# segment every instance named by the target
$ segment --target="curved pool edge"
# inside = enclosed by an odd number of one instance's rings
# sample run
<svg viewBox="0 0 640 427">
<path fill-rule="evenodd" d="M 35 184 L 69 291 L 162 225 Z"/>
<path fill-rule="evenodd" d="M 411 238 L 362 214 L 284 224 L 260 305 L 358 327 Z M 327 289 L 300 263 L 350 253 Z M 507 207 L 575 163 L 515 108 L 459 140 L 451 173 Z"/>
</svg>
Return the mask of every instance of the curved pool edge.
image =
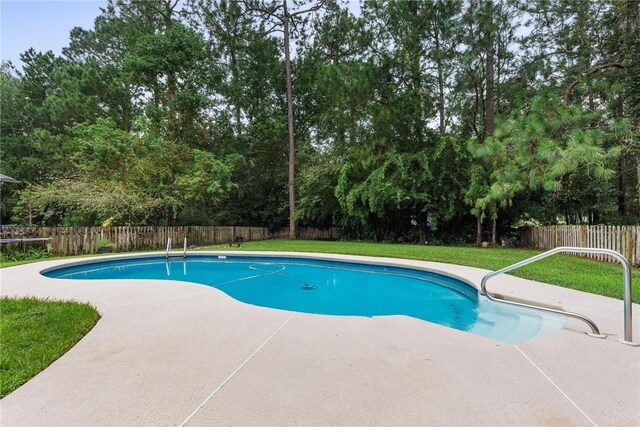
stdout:
<svg viewBox="0 0 640 427">
<path fill-rule="evenodd" d="M 183 257 L 178 253 L 169 260 L 161 255 L 113 257 L 93 262 L 71 263 L 41 270 L 41 274 L 57 279 L 123 280 L 130 279 L 141 280 L 154 279 L 195 283 L 220 289 L 227 283 L 239 284 L 222 289 L 225 294 L 243 303 L 274 309 L 322 315 L 376 317 L 381 316 L 404 315 L 510 344 L 518 344 L 555 333 L 564 326 L 566 318 L 529 309 L 516 309 L 484 299 L 471 281 L 449 272 L 454 266 L 442 268 L 425 268 L 424 264 L 403 260 L 327 254 L 323 256 L 307 253 L 268 254 L 260 253 L 238 253 L 225 251 L 203 251 Z M 208 266 L 195 275 L 187 276 L 189 265 L 196 266 L 201 262 L 224 261 L 236 266 L 251 263 L 281 263 L 302 268 L 297 277 L 282 275 L 299 282 L 323 276 L 324 272 L 309 273 L 306 269 L 312 266 L 322 266 L 330 271 L 355 272 L 356 276 L 343 283 L 339 273 L 332 273 L 317 283 L 321 290 L 318 296 L 300 292 L 298 285 L 290 286 L 283 277 L 270 285 L 268 280 L 255 288 L 255 276 L 253 271 L 248 277 L 210 273 L 218 269 Z M 407 280 L 419 279 L 436 286 L 430 291 L 421 286 L 407 291 Z M 373 282 L 357 275 L 378 271 Z M 394 277 L 392 286 L 385 277 Z M 359 288 L 362 283 L 368 283 L 367 288 Z M 126 271 L 136 271 L 133 275 Z"/>
<path fill-rule="evenodd" d="M 399 258 L 380 257 L 327 253 L 298 252 L 262 251 L 193 251 L 187 253 L 187 257 L 198 256 L 210 256 L 259 257 L 274 258 L 303 259 L 339 262 L 349 262 L 366 265 L 373 264 L 388 267 L 407 268 L 425 272 L 441 274 L 460 281 L 474 288 L 479 292 L 479 283 L 469 279 L 465 276 L 453 273 L 447 270 L 448 267 L 467 268 L 472 268 L 455 264 L 439 263 L 428 261 Z M 58 260 L 61 264 L 49 266 L 39 270 L 39 274 L 46 278 L 45 273 L 62 268 L 109 261 L 142 258 L 156 258 L 165 256 L 165 252 L 143 252 L 141 253 L 128 253 L 103 256 L 91 256 L 69 262 L 65 260 Z M 175 259 L 181 257 L 183 253 L 171 252 L 171 258 Z M 486 274 L 491 270 L 473 268 Z"/>
<path fill-rule="evenodd" d="M 616 299 L 508 275 L 502 275 L 491 280 L 492 290 L 503 295 L 558 305 L 569 311 L 583 313 L 591 317 L 610 338 L 622 336 L 622 301 Z M 235 251 L 215 250 L 213 251 L 195 251 L 187 252 L 187 256 L 252 256 L 315 259 L 341 262 L 351 262 L 412 269 L 444 275 L 459 280 L 475 289 L 479 292 L 478 285 L 483 276 L 492 270 L 449 263 L 397 258 L 325 253 L 278 251 Z M 22 271 L 26 270 L 36 273 L 32 279 L 42 283 L 54 283 L 66 279 L 53 279 L 40 274 L 55 269 L 99 262 L 125 259 L 162 257 L 165 253 L 158 251 L 146 252 L 124 253 L 68 259 L 44 260 L 35 263 L 25 264 L 0 269 L 0 275 L 4 275 L 10 271 Z M 580 323 L 569 318 L 563 329 L 582 334 L 589 331 Z M 633 303 L 633 311 L 636 316 L 640 316 L 640 305 Z M 172 257 L 179 257 L 182 252 L 174 251 Z M 5 295 L 5 285 L 0 290 Z M 180 283 L 194 283 L 182 281 Z"/>
</svg>

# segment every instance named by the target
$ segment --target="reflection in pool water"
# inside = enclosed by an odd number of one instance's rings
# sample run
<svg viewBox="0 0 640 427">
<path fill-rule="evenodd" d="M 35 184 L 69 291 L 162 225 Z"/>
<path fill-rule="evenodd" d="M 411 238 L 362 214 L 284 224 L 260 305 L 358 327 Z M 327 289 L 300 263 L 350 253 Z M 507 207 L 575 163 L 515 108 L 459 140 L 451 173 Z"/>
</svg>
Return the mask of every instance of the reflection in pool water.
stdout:
<svg viewBox="0 0 640 427">
<path fill-rule="evenodd" d="M 548 334 L 562 327 L 565 319 L 544 313 L 497 304 L 480 297 L 474 287 L 457 279 L 440 274 L 406 268 L 309 259 L 233 256 L 226 257 L 204 256 L 189 256 L 186 260 L 172 257 L 168 262 L 164 257 L 146 258 L 133 258 L 91 263 L 49 270 L 43 274 L 49 277 L 73 279 L 156 279 L 189 281 L 217 288 L 237 300 L 250 304 L 292 311 L 329 315 L 364 316 L 404 315 L 507 342 L 516 343 Z"/>
</svg>

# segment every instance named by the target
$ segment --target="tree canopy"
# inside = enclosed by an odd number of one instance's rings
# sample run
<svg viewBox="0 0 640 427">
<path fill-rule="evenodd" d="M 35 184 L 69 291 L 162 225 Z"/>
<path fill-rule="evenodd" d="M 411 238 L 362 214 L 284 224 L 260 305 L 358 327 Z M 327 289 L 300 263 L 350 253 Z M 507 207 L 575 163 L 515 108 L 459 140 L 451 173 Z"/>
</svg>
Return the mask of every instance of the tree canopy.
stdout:
<svg viewBox="0 0 640 427">
<path fill-rule="evenodd" d="M 579 1 L 513 0 L 435 0 L 413 1 L 369 0 L 356 5 L 342 0 L 110 0 L 90 29 L 74 28 L 61 55 L 29 49 L 22 54 L 22 70 L 4 61 L 0 69 L 2 173 L 18 178 L 23 184 L 2 187 L 2 223 L 53 225 L 132 224 L 181 225 L 224 224 L 284 227 L 293 219 L 304 226 L 337 226 L 344 237 L 396 241 L 433 240 L 478 242 L 501 237 L 522 223 L 639 223 L 640 213 L 640 3 L 636 0 Z M 292 123 L 288 123 L 288 75 L 291 87 Z"/>
</svg>

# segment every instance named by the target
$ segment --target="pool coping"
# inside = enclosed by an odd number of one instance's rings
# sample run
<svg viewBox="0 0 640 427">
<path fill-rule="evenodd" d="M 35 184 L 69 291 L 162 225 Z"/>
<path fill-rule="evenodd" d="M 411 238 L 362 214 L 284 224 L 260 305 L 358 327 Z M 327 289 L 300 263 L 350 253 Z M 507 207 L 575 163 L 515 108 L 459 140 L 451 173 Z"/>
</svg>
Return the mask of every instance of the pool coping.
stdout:
<svg viewBox="0 0 640 427">
<path fill-rule="evenodd" d="M 384 267 L 401 268 L 429 273 L 434 273 L 457 280 L 470 287 L 470 290 L 475 290 L 478 296 L 481 295 L 481 290 L 476 284 L 463 276 L 450 273 L 444 269 L 421 266 L 411 266 L 401 262 L 394 262 L 399 259 L 378 257 L 374 260 L 370 257 L 364 257 L 352 255 L 326 254 L 320 254 L 325 256 L 317 256 L 313 253 L 301 252 L 273 252 L 268 255 L 260 251 L 245 251 L 241 252 L 225 251 L 195 251 L 187 253 L 187 257 L 211 257 L 230 256 L 242 258 L 250 258 L 254 257 L 271 258 L 311 260 L 329 261 L 343 263 L 347 262 L 364 266 L 373 265 Z M 85 259 L 62 265 L 48 267 L 38 271 L 41 275 L 58 269 L 96 263 L 130 259 L 145 258 L 164 258 L 163 254 L 151 253 L 141 253 L 139 257 L 131 254 L 124 254 L 120 256 L 115 255 L 94 260 Z M 174 261 L 178 258 L 184 257 L 173 255 L 169 257 Z M 468 292 L 453 286 L 454 290 L 464 293 Z"/>
<path fill-rule="evenodd" d="M 39 274 L 49 268 L 129 258 L 163 256 L 157 252 L 46 261 L 0 269 L 3 295 L 29 295 L 87 301 L 97 306 L 103 315 L 97 326 L 78 345 L 21 388 L 0 401 L 3 424 L 29 425 L 68 424 L 133 425 L 158 424 L 178 425 L 187 420 L 189 425 L 232 424 L 468 424 L 467 414 L 446 410 L 451 403 L 444 392 L 467 389 L 471 397 L 489 393 L 486 384 L 493 384 L 494 404 L 500 405 L 504 413 L 495 413 L 479 399 L 470 399 L 468 410 L 483 425 L 542 424 L 546 425 L 585 424 L 632 425 L 640 423 L 640 373 L 632 368 L 640 363 L 640 350 L 609 340 L 599 340 L 585 336 L 584 326 L 570 322 L 559 333 L 514 347 L 440 326 L 421 326 L 404 316 L 387 316 L 377 319 L 324 319 L 320 316 L 242 305 L 221 292 L 186 282 L 178 288 L 167 283 L 116 285 L 112 283 L 90 284 L 70 283 L 77 280 L 49 279 Z M 621 336 L 622 301 L 508 276 L 492 279 L 491 290 L 535 300 L 546 299 L 575 311 L 586 310 L 607 334 Z M 370 263 L 441 273 L 475 285 L 488 270 L 414 260 L 349 255 L 262 251 L 193 251 L 186 255 L 270 256 Z M 247 324 L 242 333 L 219 329 L 209 340 L 236 344 L 223 347 L 224 366 L 212 365 L 191 354 L 174 353 L 175 361 L 162 355 L 180 345 L 194 346 L 205 352 L 214 350 L 211 342 L 190 335 L 185 343 L 182 323 L 196 329 L 223 313 L 235 320 L 231 329 Z M 357 409 L 347 403 L 360 401 L 357 394 L 326 396 L 333 408 L 307 408 L 304 399 L 317 369 L 329 378 L 339 373 L 346 390 L 368 395 L 371 403 Z M 346 370 L 320 355 L 301 357 L 305 347 L 282 344 L 308 341 L 310 331 L 319 336 L 306 344 L 332 348 L 337 361 L 352 359 L 355 350 L 361 364 L 382 373 L 380 378 Z M 379 400 L 390 386 L 399 395 L 406 389 L 415 392 L 406 398 L 441 391 L 440 404 L 426 411 L 395 401 Z M 434 363 L 462 368 L 472 359 L 477 366 L 467 374 L 478 378 L 469 385 L 445 372 L 417 363 L 425 352 L 440 352 L 430 356 Z M 301 382 L 285 383 L 297 393 L 271 393 L 267 389 L 278 388 L 286 375 L 271 367 L 254 379 L 249 375 L 265 363 L 281 364 L 282 359 L 297 372 Z M 185 395 L 166 395 L 161 385 L 167 385 L 167 365 L 189 379 L 183 386 Z M 256 404 L 271 403 L 264 411 L 248 412 L 233 397 L 254 396 Z M 163 326 L 171 342 L 157 341 L 155 336 L 164 316 L 174 321 Z M 126 385 L 118 396 L 105 391 L 105 383 L 117 380 Z M 176 364 L 185 361 L 204 370 L 197 376 Z M 514 384 L 508 379 L 514 375 L 538 385 Z M 139 370 L 144 384 L 140 385 L 129 374 L 130 369 Z M 339 344 L 342 335 L 350 335 L 351 345 Z M 520 408 L 519 399 L 524 399 L 534 412 Z M 423 374 L 431 376 L 432 385 L 419 380 Z M 140 389 L 155 397 L 154 402 L 140 395 Z M 405 364 L 413 365 L 416 373 L 407 375 Z M 141 346 L 126 331 L 134 330 Z M 427 342 L 439 342 L 438 347 L 424 347 Z M 214 390 L 215 398 L 202 401 Z M 399 354 L 392 349 L 398 345 L 404 351 Z M 184 417 L 201 406 L 192 418 Z M 321 392 L 324 386 L 317 384 L 314 392 Z M 365 389 L 359 383 L 374 381 Z M 559 418 L 550 417 L 550 407 Z M 548 400 L 556 392 L 559 400 Z M 205 309 L 213 303 L 215 310 Z"/>
<path fill-rule="evenodd" d="M 308 259 L 312 259 L 341 262 L 348 261 L 359 264 L 368 265 L 373 264 L 383 266 L 405 268 L 409 268 L 421 271 L 437 273 L 451 277 L 461 281 L 479 290 L 479 286 L 461 275 L 456 275 L 439 268 L 409 265 L 401 261 L 415 261 L 407 259 L 380 257 L 370 257 L 357 255 L 299 252 L 249 251 L 188 251 L 186 256 L 226 256 L 249 257 L 262 256 L 266 258 Z M 41 274 L 61 268 L 93 263 L 123 259 L 148 258 L 162 258 L 166 254 L 155 252 L 143 252 L 132 254 L 117 254 L 95 258 L 84 258 L 71 261 L 67 263 L 55 266 L 50 266 L 38 271 Z M 183 257 L 177 252 L 171 252 L 170 258 L 174 259 Z"/>
</svg>

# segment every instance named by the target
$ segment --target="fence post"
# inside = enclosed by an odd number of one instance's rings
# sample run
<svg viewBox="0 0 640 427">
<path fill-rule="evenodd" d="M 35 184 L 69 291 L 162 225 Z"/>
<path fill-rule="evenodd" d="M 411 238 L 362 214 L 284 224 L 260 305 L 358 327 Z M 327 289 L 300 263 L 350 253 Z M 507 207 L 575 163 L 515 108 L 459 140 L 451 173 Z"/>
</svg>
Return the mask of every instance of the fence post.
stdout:
<svg viewBox="0 0 640 427">
<path fill-rule="evenodd" d="M 631 227 L 625 227 L 625 232 L 624 237 L 625 235 L 624 244 L 624 250 L 623 254 L 632 265 L 635 263 L 633 257 L 633 243 L 632 232 Z"/>
</svg>

